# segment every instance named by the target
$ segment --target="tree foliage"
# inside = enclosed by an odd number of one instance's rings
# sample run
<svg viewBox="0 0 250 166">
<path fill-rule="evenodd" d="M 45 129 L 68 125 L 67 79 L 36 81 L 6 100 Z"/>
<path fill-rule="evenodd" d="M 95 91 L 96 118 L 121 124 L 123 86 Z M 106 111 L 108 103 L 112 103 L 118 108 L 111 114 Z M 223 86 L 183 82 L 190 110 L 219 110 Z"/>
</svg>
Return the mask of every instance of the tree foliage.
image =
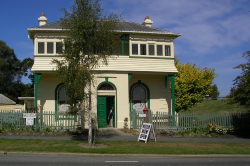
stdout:
<svg viewBox="0 0 250 166">
<path fill-rule="evenodd" d="M 108 58 L 116 52 L 118 46 L 121 42 L 119 37 L 114 31 L 118 29 L 117 24 L 119 16 L 112 13 L 108 15 L 103 14 L 103 10 L 101 7 L 99 0 L 75 0 L 74 6 L 71 6 L 69 13 L 66 9 L 61 9 L 64 13 L 64 18 L 61 19 L 61 24 L 68 36 L 64 41 L 65 49 L 62 54 L 63 60 L 53 60 L 53 63 L 57 63 L 57 75 L 62 81 L 66 90 L 67 103 L 70 107 L 69 113 L 74 114 L 80 111 L 84 111 L 88 114 L 89 130 L 91 132 L 92 122 L 92 108 L 91 95 L 92 93 L 91 88 L 94 78 L 93 76 L 94 70 L 102 64 L 108 65 Z M 90 138 L 93 134 L 89 133 L 89 145 L 91 145 Z"/>
<path fill-rule="evenodd" d="M 27 76 L 32 77 L 32 73 L 31 75 L 29 71 L 30 70 L 33 64 L 33 60 L 29 58 L 27 58 L 22 61 L 19 60 L 14 52 L 14 50 L 9 47 L 4 41 L 0 40 L 0 89 L 0 93 L 8 97 L 18 103 L 18 97 L 22 96 L 26 97 L 27 96 L 34 96 L 33 88 L 33 84 L 23 84 L 21 81 L 22 76 Z"/>
<path fill-rule="evenodd" d="M 214 72 L 216 70 L 207 68 L 201 69 L 202 68 L 196 66 L 196 64 L 189 63 L 185 64 L 183 63 L 179 64 L 179 59 L 176 59 L 175 64 L 179 72 L 175 75 L 175 102 L 176 110 L 177 112 L 181 110 L 188 110 L 194 106 L 198 103 L 207 95 L 209 95 L 212 90 L 211 84 L 213 83 L 213 79 L 217 76 Z"/>
<path fill-rule="evenodd" d="M 217 100 L 219 96 L 220 92 L 219 94 L 218 88 L 216 84 L 215 84 L 211 86 L 212 88 L 212 90 L 210 94 L 208 95 L 210 96 L 212 100 Z"/>
<path fill-rule="evenodd" d="M 233 87 L 231 88 L 230 97 L 231 98 L 230 102 L 235 103 L 239 103 L 240 105 L 244 105 L 249 108 L 250 108 L 250 51 L 248 51 L 243 54 L 243 57 L 245 57 L 247 61 L 246 63 L 238 65 L 239 66 L 234 67 L 234 69 L 241 69 L 242 71 L 241 75 L 237 76 L 233 81 L 234 81 Z"/>
</svg>

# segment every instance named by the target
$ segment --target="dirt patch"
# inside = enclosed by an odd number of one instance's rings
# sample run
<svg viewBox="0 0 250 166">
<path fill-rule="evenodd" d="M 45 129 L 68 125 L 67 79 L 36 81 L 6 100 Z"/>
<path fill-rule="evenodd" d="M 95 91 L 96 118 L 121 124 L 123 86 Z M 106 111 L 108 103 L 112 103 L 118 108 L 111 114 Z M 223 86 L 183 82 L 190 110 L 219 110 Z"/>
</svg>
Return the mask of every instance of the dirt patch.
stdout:
<svg viewBox="0 0 250 166">
<path fill-rule="evenodd" d="M 89 147 L 88 143 L 82 143 L 78 144 L 80 147 L 85 148 L 106 148 L 107 146 L 108 145 L 102 144 L 97 144 L 90 146 Z"/>
<path fill-rule="evenodd" d="M 45 132 L 47 131 L 41 132 L 25 131 L 3 131 L 5 132 L 1 132 L 0 135 L 1 136 L 22 136 L 37 137 L 64 137 L 71 136 L 71 133 L 61 132 Z"/>
<path fill-rule="evenodd" d="M 21 130 L 15 131 L 4 131 L 0 132 L 0 136 L 19 136 L 38 137 L 69 137 L 73 136 L 78 137 L 87 137 L 88 135 L 88 129 L 82 129 L 84 130 L 72 131 L 49 131 L 51 132 L 43 131 L 38 132 L 32 131 L 25 131 Z M 132 135 L 132 133 L 124 132 L 116 128 L 103 128 L 101 129 L 92 131 L 93 135 L 96 134 L 96 136 L 107 137 L 117 136 Z"/>
</svg>

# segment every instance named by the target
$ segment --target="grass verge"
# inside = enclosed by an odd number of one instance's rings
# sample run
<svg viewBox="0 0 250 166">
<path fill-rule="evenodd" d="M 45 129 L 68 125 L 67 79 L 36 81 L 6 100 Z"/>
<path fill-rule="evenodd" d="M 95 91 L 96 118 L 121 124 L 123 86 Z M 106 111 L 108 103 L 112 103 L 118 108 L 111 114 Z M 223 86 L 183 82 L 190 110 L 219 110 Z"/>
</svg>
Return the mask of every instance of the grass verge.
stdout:
<svg viewBox="0 0 250 166">
<path fill-rule="evenodd" d="M 200 103 L 199 103 L 189 111 L 184 111 L 185 113 L 220 113 L 237 113 L 235 112 L 245 113 L 249 112 L 249 109 L 244 106 L 240 106 L 239 104 L 228 104 L 227 101 L 219 100 L 204 100 Z M 182 109 L 180 112 L 184 112 L 183 111 Z"/>
<path fill-rule="evenodd" d="M 0 150 L 5 151 L 21 151 L 25 152 L 29 151 L 42 152 L 59 152 L 82 153 L 89 153 L 112 154 L 177 154 L 221 154 L 250 154 L 250 143 L 229 143 L 207 142 L 149 142 L 145 144 L 144 142 L 130 141 L 98 141 L 96 145 L 104 145 L 99 148 L 92 147 L 92 148 L 80 146 L 83 144 L 88 143 L 83 141 L 70 141 L 48 140 L 28 140 L 14 139 L 16 140 L 8 139 L 0 139 Z"/>
</svg>

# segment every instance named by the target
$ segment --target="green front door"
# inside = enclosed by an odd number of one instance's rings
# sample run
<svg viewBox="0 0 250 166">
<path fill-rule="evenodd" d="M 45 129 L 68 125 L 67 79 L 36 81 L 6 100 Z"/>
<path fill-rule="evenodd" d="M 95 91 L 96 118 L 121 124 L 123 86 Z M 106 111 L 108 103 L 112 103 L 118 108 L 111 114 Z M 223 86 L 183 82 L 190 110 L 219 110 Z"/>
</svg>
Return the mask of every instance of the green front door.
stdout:
<svg viewBox="0 0 250 166">
<path fill-rule="evenodd" d="M 106 101 L 106 97 L 104 96 L 98 96 L 97 101 L 98 105 L 97 103 L 97 111 L 98 123 L 98 127 L 101 128 L 106 128 L 107 126 L 107 112 Z"/>
<path fill-rule="evenodd" d="M 113 127 L 116 127 L 115 120 L 116 120 L 115 117 L 115 98 L 114 96 L 113 103 Z"/>
</svg>

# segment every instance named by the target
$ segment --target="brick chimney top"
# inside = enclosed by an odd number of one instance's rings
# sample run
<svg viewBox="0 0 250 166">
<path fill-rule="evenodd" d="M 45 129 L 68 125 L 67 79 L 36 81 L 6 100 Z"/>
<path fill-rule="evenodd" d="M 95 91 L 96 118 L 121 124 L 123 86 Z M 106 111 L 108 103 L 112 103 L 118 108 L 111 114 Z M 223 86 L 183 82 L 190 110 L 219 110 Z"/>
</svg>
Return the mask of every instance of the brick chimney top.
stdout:
<svg viewBox="0 0 250 166">
<path fill-rule="evenodd" d="M 46 18 L 44 13 L 43 12 L 39 18 L 38 17 L 39 26 L 44 25 L 47 23 L 47 18 Z"/>
<path fill-rule="evenodd" d="M 144 22 L 141 24 L 148 27 L 151 27 L 153 23 L 154 22 L 150 20 L 149 16 L 146 16 Z"/>
</svg>

